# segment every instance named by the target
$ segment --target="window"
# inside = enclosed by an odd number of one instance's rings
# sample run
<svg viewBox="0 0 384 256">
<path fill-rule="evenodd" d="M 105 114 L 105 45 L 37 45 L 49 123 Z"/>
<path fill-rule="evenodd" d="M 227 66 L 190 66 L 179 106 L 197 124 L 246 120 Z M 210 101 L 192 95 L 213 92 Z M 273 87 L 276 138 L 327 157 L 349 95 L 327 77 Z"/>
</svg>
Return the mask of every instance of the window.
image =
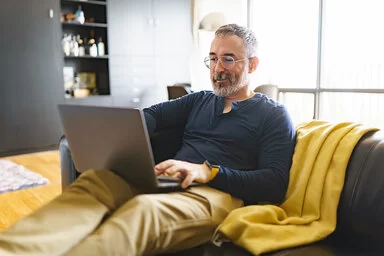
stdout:
<svg viewBox="0 0 384 256">
<path fill-rule="evenodd" d="M 299 123 L 301 122 L 310 120 L 314 118 L 314 106 L 315 94 L 311 93 L 298 93 L 292 92 L 294 93 L 280 93 L 279 97 L 279 101 L 283 102 L 286 106 L 289 112 L 290 113 L 295 114 L 291 116 L 294 122 L 295 123 Z"/>
<path fill-rule="evenodd" d="M 296 123 L 307 120 L 313 117 L 320 119 L 338 122 L 345 121 L 353 121 L 384 128 L 383 107 L 384 103 L 384 33 L 382 33 L 384 21 L 382 13 L 384 2 L 372 0 L 289 0 L 251 0 L 250 25 L 255 32 L 259 40 L 260 60 L 260 68 L 256 73 L 255 80 L 257 84 L 271 83 L 276 84 L 281 88 L 278 100 L 286 105 Z"/>
<path fill-rule="evenodd" d="M 273 83 L 279 85 L 283 85 L 287 88 L 316 88 L 318 36 L 318 12 L 319 7 L 317 1 L 299 0 L 252 0 L 251 22 L 250 26 L 255 33 L 258 40 L 259 50 L 258 54 L 260 61 L 257 73 L 253 79 L 259 83 Z"/>
</svg>

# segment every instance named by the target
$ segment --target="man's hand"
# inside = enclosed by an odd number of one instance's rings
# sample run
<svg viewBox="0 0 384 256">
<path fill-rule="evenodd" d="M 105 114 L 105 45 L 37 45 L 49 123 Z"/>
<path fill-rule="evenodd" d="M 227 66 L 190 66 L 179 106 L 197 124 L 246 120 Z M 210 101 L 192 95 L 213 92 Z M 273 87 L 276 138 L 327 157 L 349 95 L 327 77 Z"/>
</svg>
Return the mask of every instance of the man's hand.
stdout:
<svg viewBox="0 0 384 256">
<path fill-rule="evenodd" d="M 211 170 L 205 163 L 199 164 L 195 164 L 183 161 L 175 160 L 167 160 L 160 163 L 155 166 L 155 171 L 156 175 L 165 175 L 174 176 L 179 178 L 183 180 L 181 187 L 186 188 L 194 181 L 205 184 L 209 182 L 211 178 Z"/>
</svg>

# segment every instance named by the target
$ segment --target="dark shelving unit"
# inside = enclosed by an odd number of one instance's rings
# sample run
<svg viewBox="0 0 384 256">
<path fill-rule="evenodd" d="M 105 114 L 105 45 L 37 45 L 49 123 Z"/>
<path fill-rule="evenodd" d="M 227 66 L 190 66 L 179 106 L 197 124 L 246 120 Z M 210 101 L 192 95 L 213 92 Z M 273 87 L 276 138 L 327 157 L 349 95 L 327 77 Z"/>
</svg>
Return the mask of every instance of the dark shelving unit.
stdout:
<svg viewBox="0 0 384 256">
<path fill-rule="evenodd" d="M 74 0 L 63 0 L 64 4 L 66 2 L 71 3 L 82 4 L 97 5 L 101 5 L 106 6 L 107 3 L 104 1 L 94 1 L 88 0 L 90 1 Z"/>
<path fill-rule="evenodd" d="M 83 24 L 78 23 L 74 22 L 62 22 L 63 25 L 74 26 L 92 27 L 107 28 L 108 26 L 107 24 L 103 23 L 94 23 L 86 22 Z"/>
<path fill-rule="evenodd" d="M 108 55 L 100 56 L 96 56 L 96 57 L 88 55 L 84 55 L 86 56 L 66 56 L 63 58 L 70 59 L 108 59 L 109 57 Z"/>
<path fill-rule="evenodd" d="M 78 22 L 61 19 L 62 29 L 62 37 L 64 34 L 79 35 L 83 39 L 87 38 L 89 41 L 91 32 L 93 33 L 97 44 L 99 38 L 102 38 L 105 46 L 105 55 L 93 57 L 88 54 L 87 52 L 85 56 L 66 56 L 64 53 L 64 67 L 69 67 L 73 69 L 75 75 L 79 73 L 96 73 L 96 89 L 92 92 L 90 97 L 97 95 L 110 95 L 109 63 L 108 48 L 108 36 L 107 9 L 108 5 L 106 0 L 102 0 L 98 1 L 94 0 L 90 1 L 72 0 L 61 0 L 61 14 L 74 14 L 80 5 L 85 15 L 85 23 L 82 24 Z"/>
</svg>

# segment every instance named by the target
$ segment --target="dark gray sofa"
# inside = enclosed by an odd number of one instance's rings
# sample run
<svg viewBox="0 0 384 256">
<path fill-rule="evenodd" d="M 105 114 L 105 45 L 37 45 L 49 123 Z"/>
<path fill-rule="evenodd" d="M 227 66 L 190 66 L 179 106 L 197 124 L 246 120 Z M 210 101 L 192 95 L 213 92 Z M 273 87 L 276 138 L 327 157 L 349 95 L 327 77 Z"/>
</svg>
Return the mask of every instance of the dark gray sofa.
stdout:
<svg viewBox="0 0 384 256">
<path fill-rule="evenodd" d="M 367 133 L 359 142 L 355 148 L 349 162 L 344 185 L 338 209 L 338 221 L 336 231 L 326 239 L 317 243 L 270 253 L 264 255 L 283 256 L 318 256 L 377 255 L 384 255 L 384 135 L 383 131 Z M 170 158 L 180 146 L 183 128 L 160 132 L 151 137 L 151 142 L 156 162 Z M 202 255 L 206 256 L 221 255 L 250 255 L 248 252 L 228 242 L 221 247 L 217 247 L 211 244 L 206 244 L 189 250 L 174 254 L 174 256 L 189 255 L 193 256 Z M 71 157 L 71 153 L 64 135 L 60 141 L 60 152 L 63 189 L 76 179 L 79 174 L 76 170 Z"/>
</svg>

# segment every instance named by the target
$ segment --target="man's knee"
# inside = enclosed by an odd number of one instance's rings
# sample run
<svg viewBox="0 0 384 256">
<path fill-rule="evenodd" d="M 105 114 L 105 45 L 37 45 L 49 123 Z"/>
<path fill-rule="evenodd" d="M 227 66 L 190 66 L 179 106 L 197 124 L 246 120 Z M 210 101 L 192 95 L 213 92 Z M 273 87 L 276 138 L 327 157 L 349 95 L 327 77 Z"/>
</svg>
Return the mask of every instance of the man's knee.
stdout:
<svg viewBox="0 0 384 256">
<path fill-rule="evenodd" d="M 128 185 L 123 178 L 122 178 L 116 174 L 111 171 L 107 170 L 101 170 L 91 169 L 82 173 L 75 182 L 74 184 L 78 183 L 83 184 L 88 184 L 88 186 L 95 185 L 96 185 L 101 188 L 106 186 L 109 188 L 119 186 L 126 186 Z"/>
<path fill-rule="evenodd" d="M 98 179 L 112 176 L 117 175 L 112 172 L 107 170 L 105 170 L 90 169 L 81 173 L 77 180 L 87 179 L 88 180 Z"/>
<path fill-rule="evenodd" d="M 112 172 L 107 170 L 96 170 L 92 169 L 86 171 L 80 175 L 76 181 L 72 185 L 67 188 L 74 193 L 86 193 L 91 195 L 104 204 L 108 206 L 108 208 L 112 210 L 117 208 L 138 193 L 134 188 L 130 186 L 127 182 L 119 176 Z"/>
</svg>

